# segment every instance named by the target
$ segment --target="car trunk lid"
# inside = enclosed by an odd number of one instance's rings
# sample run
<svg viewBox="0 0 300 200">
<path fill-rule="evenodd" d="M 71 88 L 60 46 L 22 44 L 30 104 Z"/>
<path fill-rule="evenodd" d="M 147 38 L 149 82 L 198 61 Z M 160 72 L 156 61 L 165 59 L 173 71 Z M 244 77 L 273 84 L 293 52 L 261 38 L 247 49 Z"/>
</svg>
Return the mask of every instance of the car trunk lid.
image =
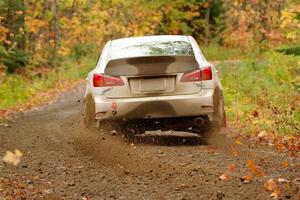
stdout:
<svg viewBox="0 0 300 200">
<path fill-rule="evenodd" d="M 187 94 L 197 93 L 201 91 L 201 87 L 200 84 L 179 82 L 181 77 L 182 77 L 183 73 L 199 69 L 198 63 L 193 56 L 149 56 L 145 57 L 125 58 L 123 59 L 111 60 L 107 65 L 104 73 L 112 76 L 120 76 L 126 85 L 114 87 L 106 92 L 106 98 L 125 98 L 136 97 L 172 95 Z"/>
</svg>

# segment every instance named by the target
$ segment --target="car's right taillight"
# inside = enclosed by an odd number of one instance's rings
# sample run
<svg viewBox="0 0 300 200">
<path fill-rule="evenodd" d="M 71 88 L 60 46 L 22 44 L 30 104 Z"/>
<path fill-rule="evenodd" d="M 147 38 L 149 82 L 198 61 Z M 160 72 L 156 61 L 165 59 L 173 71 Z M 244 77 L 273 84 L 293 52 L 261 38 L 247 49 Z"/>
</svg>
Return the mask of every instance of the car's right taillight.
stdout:
<svg viewBox="0 0 300 200">
<path fill-rule="evenodd" d="M 93 77 L 93 86 L 95 87 L 99 87 L 116 86 L 123 86 L 124 84 L 123 80 L 119 77 L 112 76 L 108 76 L 101 74 L 94 74 Z"/>
<path fill-rule="evenodd" d="M 212 80 L 212 72 L 211 67 L 204 67 L 206 68 L 199 69 L 195 71 L 191 72 L 184 73 L 184 74 L 181 79 L 181 82 L 192 82 L 199 81 Z"/>
</svg>

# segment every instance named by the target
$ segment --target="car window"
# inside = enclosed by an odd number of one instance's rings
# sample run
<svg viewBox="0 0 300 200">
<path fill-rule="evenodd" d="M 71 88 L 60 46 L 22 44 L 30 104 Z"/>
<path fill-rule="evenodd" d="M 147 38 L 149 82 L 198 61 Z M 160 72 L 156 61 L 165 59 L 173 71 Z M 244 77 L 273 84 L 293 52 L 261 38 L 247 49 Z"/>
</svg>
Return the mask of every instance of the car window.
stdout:
<svg viewBox="0 0 300 200">
<path fill-rule="evenodd" d="M 158 42 L 142 42 L 134 44 L 123 45 L 115 46 L 111 46 L 110 52 L 109 56 L 111 60 L 114 59 L 125 58 L 134 57 L 155 56 L 170 56 L 185 55 L 194 56 L 193 48 L 189 42 L 181 41 L 160 41 Z"/>
</svg>

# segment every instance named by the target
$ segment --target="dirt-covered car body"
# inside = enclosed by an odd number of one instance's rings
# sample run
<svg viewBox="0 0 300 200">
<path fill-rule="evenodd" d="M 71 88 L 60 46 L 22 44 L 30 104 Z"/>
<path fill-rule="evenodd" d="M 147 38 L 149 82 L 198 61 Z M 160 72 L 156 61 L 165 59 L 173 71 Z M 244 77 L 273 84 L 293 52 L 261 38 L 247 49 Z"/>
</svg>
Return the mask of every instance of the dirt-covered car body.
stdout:
<svg viewBox="0 0 300 200">
<path fill-rule="evenodd" d="M 179 36 L 165 35 L 163 36 L 154 36 L 134 37 L 114 40 L 107 42 L 95 68 L 88 74 L 85 95 L 85 122 L 90 123 L 96 121 L 111 119 L 138 119 L 161 118 L 186 117 L 193 117 L 206 116 L 210 121 L 214 121 L 221 125 L 224 120 L 224 114 L 222 88 L 216 72 L 215 66 L 207 61 L 193 37 L 189 36 Z"/>
</svg>

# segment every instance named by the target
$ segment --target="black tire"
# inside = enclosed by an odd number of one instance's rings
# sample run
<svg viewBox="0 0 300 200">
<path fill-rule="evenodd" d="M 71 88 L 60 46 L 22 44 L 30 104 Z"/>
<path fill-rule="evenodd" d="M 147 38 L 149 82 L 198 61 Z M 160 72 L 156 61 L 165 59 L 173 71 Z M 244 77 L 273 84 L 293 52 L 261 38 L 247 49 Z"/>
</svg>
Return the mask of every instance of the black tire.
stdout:
<svg viewBox="0 0 300 200">
<path fill-rule="evenodd" d="M 212 124 L 213 128 L 220 128 L 224 127 L 225 110 L 224 109 L 224 98 L 221 90 L 219 89 L 215 89 L 213 97 L 213 108 L 214 106 L 213 119 Z"/>
<path fill-rule="evenodd" d="M 84 124 L 86 128 L 88 128 L 92 127 L 96 125 L 95 114 L 95 104 L 93 99 L 91 95 L 87 96 L 87 97 L 84 102 L 85 103 L 84 116 Z"/>
</svg>

